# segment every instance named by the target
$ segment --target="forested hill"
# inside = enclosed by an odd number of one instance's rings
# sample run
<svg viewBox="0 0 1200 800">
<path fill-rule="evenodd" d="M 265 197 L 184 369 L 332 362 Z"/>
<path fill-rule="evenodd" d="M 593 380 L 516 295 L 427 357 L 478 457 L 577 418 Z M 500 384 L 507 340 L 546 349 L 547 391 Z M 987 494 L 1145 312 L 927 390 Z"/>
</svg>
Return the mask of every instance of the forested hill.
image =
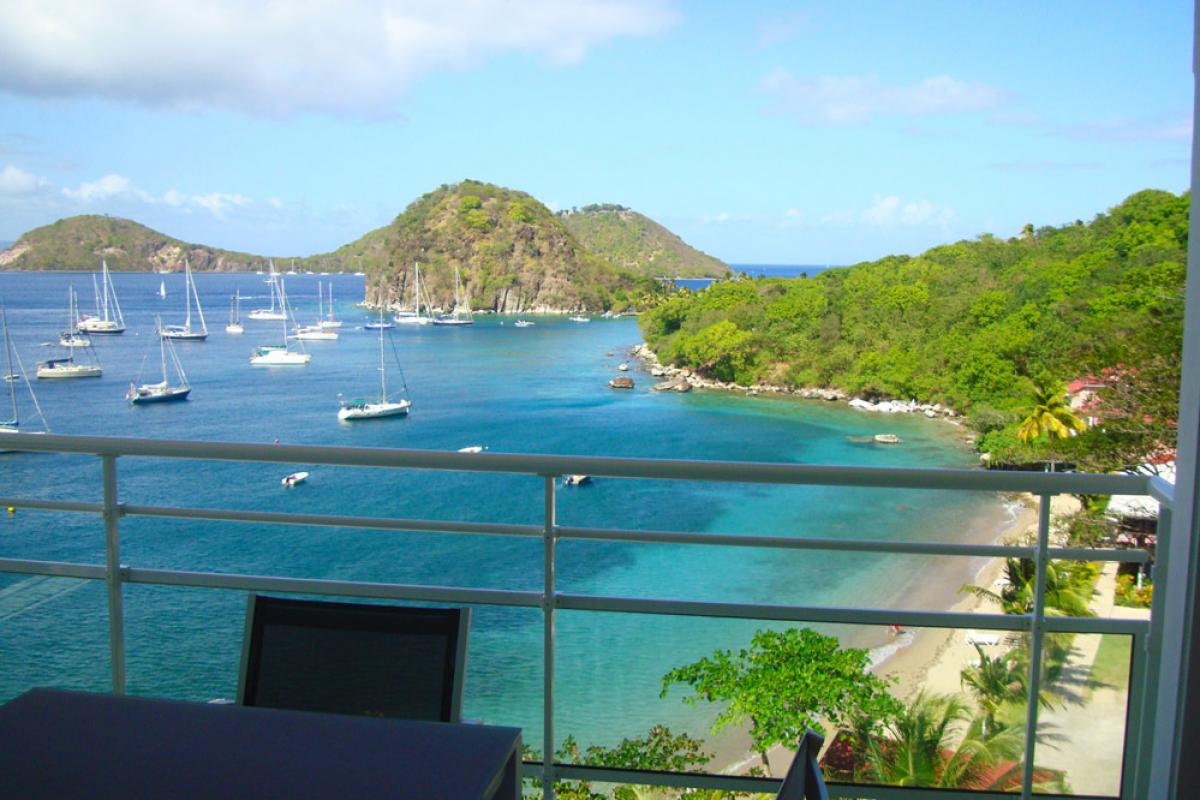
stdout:
<svg viewBox="0 0 1200 800">
<path fill-rule="evenodd" d="M 990 235 L 935 248 L 917 257 L 896 256 L 822 273 L 810 279 L 723 281 L 696 295 L 680 294 L 641 317 L 643 334 L 660 359 L 743 384 L 762 382 L 792 386 L 833 386 L 864 396 L 939 401 L 968 412 L 982 433 L 1011 429 L 1016 416 L 1028 410 L 1033 387 L 1060 385 L 1099 370 L 1120 370 L 1127 377 L 1151 372 L 1147 365 L 1177 364 L 1180 343 L 1189 197 L 1146 189 L 1088 223 L 1080 221 L 1058 227 L 1026 227 L 1022 235 L 1005 241 Z"/>
<path fill-rule="evenodd" d="M 555 214 L 527 193 L 470 180 L 443 186 L 415 201 L 391 223 L 332 253 L 303 260 L 306 268 L 323 270 L 349 267 L 366 272 L 367 300 L 374 303 L 381 296 L 392 302 L 411 305 L 414 264 L 420 263 L 422 293 L 434 305 L 449 309 L 454 299 L 454 272 L 457 267 L 464 291 L 474 309 L 506 312 L 622 309 L 657 291 L 656 282 L 619 268 L 587 250 Z"/>
<path fill-rule="evenodd" d="M 572 233 L 590 252 L 618 266 L 650 277 L 721 277 L 729 274 L 729 267 L 723 262 L 688 245 L 678 236 L 648 217 L 628 208 L 613 204 L 595 204 L 559 212 L 560 217 Z"/>
<path fill-rule="evenodd" d="M 82 215 L 68 218 L 28 231 L 15 243 L 6 248 L 0 248 L 0 270 L 96 270 L 102 256 L 112 269 L 123 271 L 183 270 L 185 257 L 196 270 L 229 271 L 246 270 L 263 259 L 252 255 L 184 242 L 127 219 L 98 215 Z"/>
</svg>

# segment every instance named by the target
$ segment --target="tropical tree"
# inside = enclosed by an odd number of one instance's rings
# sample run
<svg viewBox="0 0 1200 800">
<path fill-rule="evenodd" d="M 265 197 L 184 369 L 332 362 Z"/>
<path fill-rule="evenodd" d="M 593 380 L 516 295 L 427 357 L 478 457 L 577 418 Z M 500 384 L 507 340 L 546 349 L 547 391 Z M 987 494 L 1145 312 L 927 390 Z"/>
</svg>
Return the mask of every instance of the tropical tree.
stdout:
<svg viewBox="0 0 1200 800">
<path fill-rule="evenodd" d="M 713 723 L 713 731 L 748 721 L 753 747 L 770 773 L 767 751 L 774 745 L 794 746 L 809 727 L 823 732 L 822 719 L 834 727 L 848 728 L 859 716 L 884 721 L 900 711 L 902 705 L 887 693 L 888 682 L 868 672 L 869 654 L 865 649 L 841 648 L 836 637 L 822 635 L 813 630 L 792 628 L 782 631 L 761 630 L 755 633 L 750 648 L 738 651 L 720 650 L 696 662 L 672 670 L 663 677 L 662 697 L 674 683 L 688 684 L 694 693 L 683 700 L 693 705 L 701 700 L 728 704 Z"/>
<path fill-rule="evenodd" d="M 1053 559 L 1047 564 L 1045 602 L 1046 614 L 1054 616 L 1093 616 L 1089 608 L 1092 576 L 1095 570 L 1090 565 Z M 1036 563 L 1029 559 L 1007 558 L 1005 564 L 1004 577 L 1006 582 L 999 593 L 986 588 L 971 584 L 963 585 L 962 591 L 997 602 L 1005 614 L 1032 614 L 1036 593 Z"/>
<path fill-rule="evenodd" d="M 984 786 L 979 785 L 990 770 L 1004 761 L 1018 762 L 1023 751 L 1023 730 L 1018 726 L 985 732 L 981 717 L 973 719 L 967 705 L 959 697 L 920 692 L 902 712 L 884 726 L 884 736 L 872 735 L 869 730 L 860 730 L 859 738 L 863 745 L 865 762 L 857 778 L 893 785 L 936 788 L 992 788 L 1009 778 L 1007 771 Z M 871 726 L 871 720 L 862 720 L 862 725 Z"/>
<path fill-rule="evenodd" d="M 1054 472 L 1054 448 L 1058 441 L 1067 439 L 1074 433 L 1086 431 L 1086 424 L 1077 417 L 1066 401 L 1066 395 L 1061 385 L 1039 385 L 1035 384 L 1033 388 L 1033 408 L 1021 423 L 1017 431 L 1018 438 L 1022 443 L 1028 444 L 1045 439 L 1051 456 L 1051 471 Z"/>
<path fill-rule="evenodd" d="M 1028 696 L 1028 661 L 1023 650 L 1018 649 L 1006 654 L 993 657 L 987 655 L 979 644 L 974 644 L 979 657 L 978 665 L 965 668 L 960 675 L 960 683 L 972 692 L 983 715 L 981 729 L 984 735 L 994 732 L 999 726 L 996 720 L 997 713 L 1005 703 L 1025 704 Z M 1042 689 L 1039 693 L 1039 702 L 1045 708 L 1051 708 L 1056 697 L 1050 690 Z"/>
</svg>

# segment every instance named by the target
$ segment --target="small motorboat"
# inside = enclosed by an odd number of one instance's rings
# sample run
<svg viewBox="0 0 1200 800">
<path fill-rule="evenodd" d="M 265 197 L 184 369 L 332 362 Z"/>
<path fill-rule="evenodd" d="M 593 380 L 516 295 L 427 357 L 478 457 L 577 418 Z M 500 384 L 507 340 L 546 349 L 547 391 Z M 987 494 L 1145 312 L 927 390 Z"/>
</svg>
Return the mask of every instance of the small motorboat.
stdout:
<svg viewBox="0 0 1200 800">
<path fill-rule="evenodd" d="M 619 371 L 628 371 L 629 367 L 628 363 L 622 362 L 615 368 Z"/>
<path fill-rule="evenodd" d="M 902 440 L 897 435 L 889 433 L 877 434 L 873 436 L 873 441 L 877 443 L 892 444 L 899 444 Z"/>
<path fill-rule="evenodd" d="M 523 328 L 534 326 L 532 325 L 536 324 L 531 321 L 520 319 L 514 323 L 514 327 Z"/>
<path fill-rule="evenodd" d="M 569 319 L 570 321 L 578 323 L 583 323 L 590 322 L 590 318 L 580 315 L 570 316 Z"/>
<path fill-rule="evenodd" d="M 480 453 L 487 448 L 484 446 L 477 445 L 473 445 L 457 449 L 459 453 Z"/>
<path fill-rule="evenodd" d="M 290 488 L 306 481 L 310 473 L 305 471 L 301 471 L 287 475 L 282 479 L 281 484 L 286 488 Z"/>
<path fill-rule="evenodd" d="M 590 476 L 582 474 L 568 474 L 563 477 L 562 484 L 564 487 L 571 486 L 580 486 L 591 481 Z"/>
</svg>

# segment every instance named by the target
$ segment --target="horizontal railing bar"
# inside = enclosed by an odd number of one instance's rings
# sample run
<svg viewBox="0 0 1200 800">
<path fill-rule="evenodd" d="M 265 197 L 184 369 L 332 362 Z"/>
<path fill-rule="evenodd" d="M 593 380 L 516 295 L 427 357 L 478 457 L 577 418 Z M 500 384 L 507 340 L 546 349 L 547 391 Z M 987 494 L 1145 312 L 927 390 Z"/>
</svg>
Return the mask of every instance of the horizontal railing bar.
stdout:
<svg viewBox="0 0 1200 800">
<path fill-rule="evenodd" d="M 1131 618 L 1094 618 L 1072 617 L 1047 617 L 1044 622 L 1044 629 L 1051 632 L 1088 634 L 1117 634 L 1126 635 L 1147 634 L 1151 628 L 1149 619 Z"/>
<path fill-rule="evenodd" d="M 1146 550 L 1130 549 L 1098 548 L 1048 548 L 1047 552 L 1050 558 L 1060 560 L 1129 563 L 1143 564 L 1152 561 L 1149 554 Z"/>
<path fill-rule="evenodd" d="M 316 579 L 290 578 L 203 572 L 192 572 L 124 567 L 122 571 L 122 579 L 130 583 L 254 591 L 261 591 L 430 602 L 465 603 L 477 605 L 490 605 L 541 608 L 541 594 L 537 592 L 523 592 L 507 590 L 493 590 Z"/>
<path fill-rule="evenodd" d="M 103 505 L 99 503 L 90 503 L 54 500 L 43 500 L 28 498 L 18 498 L 2 497 L 0 501 L 0 507 L 8 507 L 40 510 L 94 513 L 102 513 Z"/>
<path fill-rule="evenodd" d="M 106 569 L 104 565 L 65 562 L 0 558 L 0 573 L 15 573 L 86 579 L 104 579 L 106 575 Z"/>
<path fill-rule="evenodd" d="M 567 527 L 559 526 L 557 530 L 562 539 L 654 543 L 692 544 L 725 546 L 863 552 L 880 552 L 951 556 L 973 556 L 1031 558 L 1034 552 L 1033 547 L 992 545 L 967 545 L 948 543 L 910 542 L 896 542 L 883 540 L 804 538 L 752 535 L 673 532 L 667 531 L 631 531 L 627 530 Z"/>
<path fill-rule="evenodd" d="M 746 483 L 809 484 L 895 488 L 1016 492 L 1040 494 L 1146 494 L 1148 477 L 1127 474 L 1045 473 L 967 469 L 945 469 L 824 466 L 746 462 L 614 458 L 610 457 L 451 452 L 405 449 L 211 442 L 17 433 L 11 446 L 24 451 L 255 462 L 425 469 L 539 475 L 586 474 L 594 476 Z"/>
<path fill-rule="evenodd" d="M 987 614 L 879 609 L 860 609 L 814 606 L 791 606 L 649 599 L 586 595 L 561 594 L 556 597 L 556 608 L 568 610 L 655 614 L 662 615 L 870 625 L 905 625 L 910 627 L 965 628 L 1022 632 L 1030 629 L 1029 617 L 1024 615 Z"/>
<path fill-rule="evenodd" d="M 494 523 L 479 523 L 333 515 L 246 511 L 216 509 L 153 506 L 122 504 L 122 513 L 128 516 L 198 519 L 218 521 L 299 525 L 463 534 L 541 537 L 544 531 L 540 526 Z"/>
<path fill-rule="evenodd" d="M 584 780 L 615 784 L 664 786 L 737 792 L 771 794 L 777 792 L 782 782 L 781 778 L 771 778 L 703 773 L 688 773 L 627 769 L 555 763 L 556 778 L 568 780 Z M 906 787 L 826 782 L 830 797 L 855 798 L 872 798 L 876 800 L 911 800 L 935 797 L 941 800 L 1012 800 L 1016 795 L 1011 793 L 977 790 L 932 789 L 925 787 Z M 537 779 L 542 762 L 523 762 L 523 777 Z M 1039 794 L 1038 799 L 1076 798 L 1080 795 Z"/>
<path fill-rule="evenodd" d="M 1174 501 L 1174 484 L 1165 480 L 1161 477 L 1156 475 L 1150 477 L 1147 483 L 1147 488 L 1145 493 L 1160 503 L 1168 508 L 1172 508 Z"/>
</svg>

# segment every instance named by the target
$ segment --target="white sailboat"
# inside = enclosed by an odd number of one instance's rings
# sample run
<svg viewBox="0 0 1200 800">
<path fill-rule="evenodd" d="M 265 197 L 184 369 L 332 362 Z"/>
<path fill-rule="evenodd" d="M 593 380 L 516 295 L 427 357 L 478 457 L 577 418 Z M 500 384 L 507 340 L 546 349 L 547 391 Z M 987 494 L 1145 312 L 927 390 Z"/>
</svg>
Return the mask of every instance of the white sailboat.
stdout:
<svg viewBox="0 0 1200 800">
<path fill-rule="evenodd" d="M 415 263 L 414 268 L 413 297 L 413 311 L 402 310 L 396 313 L 393 318 L 396 323 L 412 325 L 427 325 L 433 321 L 429 314 L 422 316 L 421 311 L 421 298 L 419 274 L 419 264 Z"/>
<path fill-rule="evenodd" d="M 230 320 L 225 329 L 228 334 L 241 334 L 245 331 L 240 319 L 240 290 L 237 290 L 231 302 Z"/>
<path fill-rule="evenodd" d="M 250 358 L 250 364 L 254 366 L 301 366 L 306 365 L 311 361 L 312 355 L 305 352 L 292 351 L 288 349 L 287 322 L 287 305 L 286 294 L 282 277 L 278 277 L 278 294 L 283 311 L 283 345 L 261 345 Z"/>
<path fill-rule="evenodd" d="M 165 281 L 160 281 L 160 286 L 158 290 L 158 295 L 160 299 L 165 299 L 167 295 L 165 285 Z"/>
<path fill-rule="evenodd" d="M 273 262 L 269 262 L 269 274 L 266 282 L 270 288 L 271 305 L 270 309 L 255 309 L 248 313 L 248 318 L 254 320 L 287 320 L 286 310 L 283 306 L 282 302 L 278 302 L 279 294 L 280 279 L 273 266 Z"/>
<path fill-rule="evenodd" d="M 25 378 L 23 366 L 20 365 L 19 356 L 15 358 L 17 367 L 14 372 L 14 352 L 8 330 L 6 313 L 4 307 L 0 305 L 0 326 L 2 332 L 5 355 L 5 375 L 7 379 L 3 382 L 8 386 L 10 398 L 11 416 L 6 420 L 0 419 L 0 437 L 4 434 L 13 434 L 21 432 L 17 398 L 17 383 L 23 381 L 28 387 L 34 407 L 42 421 L 45 432 L 49 431 L 32 386 Z M 15 452 L 12 450 L 0 449 L 0 452 Z"/>
<path fill-rule="evenodd" d="M 311 325 L 297 326 L 293 338 L 300 340 L 331 341 L 337 340 L 339 336 L 336 330 L 327 328 L 322 325 L 323 309 L 322 298 L 322 287 L 318 281 L 318 313 L 317 322 Z"/>
<path fill-rule="evenodd" d="M 160 336 L 164 338 L 195 341 L 201 341 L 207 338 L 208 332 L 195 283 L 188 261 L 185 257 L 185 300 L 186 316 L 184 325 L 160 325 L 159 330 Z M 192 328 L 192 303 L 193 299 L 195 303 L 196 313 L 199 320 L 199 328 Z"/>
<path fill-rule="evenodd" d="M 89 363 L 77 363 L 74 356 L 76 347 L 64 346 L 67 354 L 65 358 L 50 359 L 37 365 L 36 376 L 40 379 L 60 379 L 100 377 L 102 370 L 89 344 L 82 349 L 93 354 Z M 69 286 L 69 308 L 74 306 L 74 291 Z"/>
<path fill-rule="evenodd" d="M 159 338 L 162 373 L 162 381 L 158 383 L 138 385 L 132 382 L 126 397 L 133 405 L 186 400 L 191 390 L 186 374 L 174 348 L 171 337 L 161 335 Z M 168 354 L 178 380 L 178 385 L 170 385 L 167 366 Z"/>
<path fill-rule="evenodd" d="M 451 313 L 440 315 L 432 321 L 434 325 L 451 325 L 460 326 L 473 324 L 469 302 L 464 302 L 461 293 L 461 289 L 458 268 L 456 264 L 455 269 L 455 305 Z"/>
<path fill-rule="evenodd" d="M 94 273 L 93 278 L 97 313 L 95 317 L 85 315 L 79 322 L 77 327 L 78 331 L 94 334 L 115 335 L 125 332 L 125 325 L 113 283 L 104 258 L 102 258 L 102 275 L 103 291 L 97 286 Z"/>
<path fill-rule="evenodd" d="M 88 336 L 78 332 L 79 318 L 77 304 L 77 296 L 73 288 L 69 286 L 69 307 L 68 328 L 59 334 L 59 344 L 64 347 L 91 347 L 91 341 Z"/>
<path fill-rule="evenodd" d="M 378 321 L 371 320 L 363 324 L 363 328 L 369 330 L 375 330 L 390 329 L 394 327 L 393 322 L 385 320 L 383 314 L 384 310 L 390 307 L 391 292 L 389 288 L 387 291 L 387 298 L 385 303 L 384 298 L 384 285 L 381 283 L 379 291 L 380 307 L 380 315 Z"/>
<path fill-rule="evenodd" d="M 320 327 L 324 329 L 336 329 L 342 327 L 342 321 L 336 319 L 334 312 L 332 288 L 332 280 L 328 284 L 327 304 L 326 309 L 327 313 L 325 319 L 319 321 Z"/>
<path fill-rule="evenodd" d="M 384 348 L 384 338 L 383 327 L 379 328 L 379 348 L 380 360 L 378 370 L 380 374 L 380 393 L 379 400 L 356 399 L 349 401 L 339 398 L 340 407 L 338 413 L 338 420 L 345 421 L 408 415 L 411 402 L 406 399 L 392 401 L 388 397 Z M 381 323 L 383 312 L 381 308 Z"/>
</svg>

